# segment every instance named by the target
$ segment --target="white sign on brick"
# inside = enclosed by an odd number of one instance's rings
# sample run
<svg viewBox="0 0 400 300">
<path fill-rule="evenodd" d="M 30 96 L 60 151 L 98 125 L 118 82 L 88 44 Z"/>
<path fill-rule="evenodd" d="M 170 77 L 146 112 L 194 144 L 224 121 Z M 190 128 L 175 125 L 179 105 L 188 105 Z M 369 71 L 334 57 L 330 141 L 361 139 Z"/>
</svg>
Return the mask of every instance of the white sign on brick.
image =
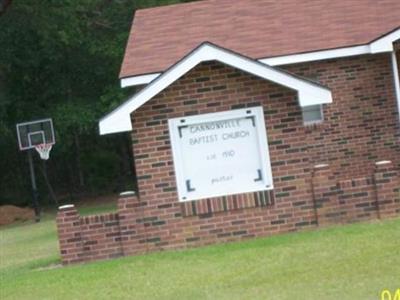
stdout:
<svg viewBox="0 0 400 300">
<path fill-rule="evenodd" d="M 169 120 L 169 127 L 172 147 L 178 193 L 180 201 L 188 201 L 234 194 L 252 192 L 273 189 L 273 184 L 264 117 L 262 107 L 251 108 L 179 118 Z"/>
</svg>

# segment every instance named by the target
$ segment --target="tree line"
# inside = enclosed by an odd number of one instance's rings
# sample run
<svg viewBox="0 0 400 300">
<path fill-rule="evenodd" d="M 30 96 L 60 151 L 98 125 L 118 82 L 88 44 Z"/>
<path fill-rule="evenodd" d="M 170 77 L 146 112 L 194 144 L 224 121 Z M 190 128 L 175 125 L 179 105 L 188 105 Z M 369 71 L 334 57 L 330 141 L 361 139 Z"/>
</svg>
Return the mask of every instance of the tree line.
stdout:
<svg viewBox="0 0 400 300">
<path fill-rule="evenodd" d="M 45 166 L 35 153 L 34 161 L 42 203 L 76 199 L 81 195 L 109 193 L 135 188 L 135 178 L 130 137 L 129 133 L 104 136 L 98 135 L 98 120 L 133 94 L 135 89 L 120 89 L 118 75 L 135 9 L 187 1 L 149 0 L 0 0 L 0 205 L 7 203 L 22 205 L 30 203 L 31 192 L 28 166 L 26 153 L 18 151 L 16 123 L 51 117 L 53 121 L 56 135 L 56 143 L 50 155 L 50 159 Z"/>
</svg>

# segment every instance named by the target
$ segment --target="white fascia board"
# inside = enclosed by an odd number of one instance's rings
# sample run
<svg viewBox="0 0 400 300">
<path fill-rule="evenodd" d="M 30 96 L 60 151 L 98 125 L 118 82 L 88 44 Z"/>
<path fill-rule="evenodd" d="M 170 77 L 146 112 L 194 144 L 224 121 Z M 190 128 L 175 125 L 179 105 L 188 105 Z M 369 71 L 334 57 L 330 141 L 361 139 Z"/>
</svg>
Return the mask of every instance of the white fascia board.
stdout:
<svg viewBox="0 0 400 300">
<path fill-rule="evenodd" d="M 178 78 L 184 74 L 196 65 L 197 54 L 202 48 L 201 47 L 197 49 L 190 55 L 175 65 L 156 79 L 154 82 L 148 85 L 142 90 L 129 99 L 120 106 L 100 120 L 99 125 L 101 135 L 120 132 L 128 131 L 132 130 L 132 127 L 130 117 L 130 113 L 134 111 L 175 81 Z"/>
<path fill-rule="evenodd" d="M 273 57 L 269 58 L 259 59 L 260 62 L 273 66 L 285 65 L 299 63 L 337 58 L 368 54 L 370 53 L 370 47 L 367 45 L 361 45 L 363 46 L 358 46 L 319 51 L 297 54 L 288 55 Z"/>
<path fill-rule="evenodd" d="M 169 69 L 139 92 L 113 111 L 100 120 L 99 124 L 100 130 L 100 134 L 106 134 L 132 130 L 130 114 L 196 66 L 200 63 L 206 61 L 215 60 L 254 75 L 298 91 L 300 105 L 305 106 L 332 102 L 332 96 L 330 90 L 317 84 L 314 84 L 290 74 L 273 68 L 269 66 L 220 48 L 206 42 Z"/>
<path fill-rule="evenodd" d="M 371 54 L 379 53 L 384 52 L 389 52 L 393 51 L 393 43 L 398 40 L 400 39 L 400 28 L 399 28 L 384 36 L 375 40 L 370 43 Z"/>
<path fill-rule="evenodd" d="M 371 49 L 369 45 L 363 45 L 359 46 L 317 51 L 305 53 L 280 56 L 258 59 L 259 62 L 272 66 L 278 66 L 299 63 L 323 60 L 337 58 L 347 57 L 367 54 L 371 54 Z M 125 87 L 150 83 L 153 80 L 158 77 L 162 73 L 152 73 L 154 74 L 135 76 L 121 79 L 121 87 Z"/>
<path fill-rule="evenodd" d="M 126 114 L 118 113 L 115 111 L 113 111 L 105 117 L 100 120 L 99 123 L 99 130 L 101 135 L 104 135 L 114 133 L 130 131 L 132 130 L 132 125 L 131 121 L 130 114 Z M 132 98 L 128 100 L 129 102 Z"/>
<path fill-rule="evenodd" d="M 122 88 L 131 86 L 135 86 L 140 85 L 147 84 L 152 81 L 160 75 L 162 73 L 152 73 L 150 74 L 142 75 L 124 78 L 121 79 L 120 82 Z"/>
<path fill-rule="evenodd" d="M 301 107 L 318 104 L 332 103 L 332 96 L 330 90 L 317 84 L 310 83 L 295 76 L 249 59 L 241 56 L 230 53 L 225 50 L 213 47 L 205 49 L 211 57 L 212 60 L 216 60 L 222 63 L 273 82 L 297 91 L 299 94 L 299 103 Z"/>
</svg>

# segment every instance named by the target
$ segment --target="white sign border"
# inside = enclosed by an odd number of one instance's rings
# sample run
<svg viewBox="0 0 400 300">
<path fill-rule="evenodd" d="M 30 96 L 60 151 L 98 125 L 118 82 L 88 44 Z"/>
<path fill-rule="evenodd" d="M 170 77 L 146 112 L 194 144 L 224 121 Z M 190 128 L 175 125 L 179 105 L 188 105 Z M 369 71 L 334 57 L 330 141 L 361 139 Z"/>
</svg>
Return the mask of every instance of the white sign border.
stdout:
<svg viewBox="0 0 400 300">
<path fill-rule="evenodd" d="M 263 107 L 259 106 L 242 109 L 233 110 L 221 112 L 203 114 L 192 116 L 182 117 L 170 119 L 168 121 L 170 138 L 171 144 L 177 190 L 178 192 L 179 202 L 187 202 L 197 200 L 206 199 L 237 194 L 241 194 L 261 191 L 272 190 L 273 188 L 273 180 L 269 150 L 267 133 L 264 116 Z M 179 134 L 179 130 L 178 126 L 185 125 L 189 125 L 217 121 L 221 121 L 243 117 L 248 117 L 250 116 L 254 116 L 258 135 L 258 150 L 260 153 L 262 178 L 264 178 L 265 188 L 261 189 L 253 189 L 244 187 L 239 187 L 240 192 L 236 190 L 231 193 L 226 193 L 220 194 L 216 193 L 205 196 L 188 197 L 186 194 L 185 178 L 183 168 L 182 157 L 181 150 L 179 146 L 180 141 Z"/>
</svg>

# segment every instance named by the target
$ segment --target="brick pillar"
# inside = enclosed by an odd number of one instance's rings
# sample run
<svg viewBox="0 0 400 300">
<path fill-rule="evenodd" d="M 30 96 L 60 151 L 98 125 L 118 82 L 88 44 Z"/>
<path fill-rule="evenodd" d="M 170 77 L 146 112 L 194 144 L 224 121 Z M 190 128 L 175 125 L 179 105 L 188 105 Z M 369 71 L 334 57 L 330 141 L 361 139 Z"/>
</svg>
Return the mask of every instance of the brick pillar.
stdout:
<svg viewBox="0 0 400 300">
<path fill-rule="evenodd" d="M 334 224 L 342 222 L 342 213 L 338 202 L 337 195 L 337 188 L 336 183 L 330 169 L 329 165 L 325 164 L 315 165 L 313 169 L 312 179 L 314 203 L 315 207 L 317 223 L 318 226 L 322 226 Z"/>
<path fill-rule="evenodd" d="M 62 262 L 65 265 L 82 261 L 83 247 L 81 232 L 80 216 L 74 205 L 64 205 L 59 208 L 56 219 L 57 228 L 58 232 L 60 253 Z"/>
<path fill-rule="evenodd" d="M 375 172 L 374 176 L 376 188 L 377 202 L 378 210 L 380 218 L 389 218 L 398 216 L 400 213 L 400 179 L 397 171 L 391 161 L 380 161 L 375 164 Z"/>
<path fill-rule="evenodd" d="M 121 193 L 118 202 L 118 212 L 120 224 L 122 249 L 124 255 L 131 255 L 138 254 L 146 252 L 146 238 L 145 229 L 143 221 L 143 208 L 146 203 L 141 202 L 139 198 L 134 191 L 131 191 Z"/>
</svg>

